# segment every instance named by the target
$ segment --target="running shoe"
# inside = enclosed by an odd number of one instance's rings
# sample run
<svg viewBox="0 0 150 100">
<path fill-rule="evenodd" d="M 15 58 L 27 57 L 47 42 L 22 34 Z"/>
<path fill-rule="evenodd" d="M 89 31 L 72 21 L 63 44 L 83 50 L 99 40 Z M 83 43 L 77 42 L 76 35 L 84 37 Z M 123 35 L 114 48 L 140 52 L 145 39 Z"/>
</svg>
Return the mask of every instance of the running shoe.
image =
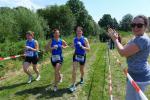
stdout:
<svg viewBox="0 0 150 100">
<path fill-rule="evenodd" d="M 30 75 L 27 83 L 30 84 L 32 81 L 32 75 Z"/>
<path fill-rule="evenodd" d="M 73 92 L 76 90 L 76 86 L 75 85 L 71 85 L 69 89 L 72 93 Z"/>
<path fill-rule="evenodd" d="M 39 81 L 41 77 L 39 74 L 36 79 L 36 81 Z"/>
<path fill-rule="evenodd" d="M 80 84 L 83 84 L 84 82 L 83 78 L 80 79 Z"/>
<path fill-rule="evenodd" d="M 55 93 L 58 89 L 57 86 L 54 86 L 53 92 L 54 91 Z"/>
</svg>

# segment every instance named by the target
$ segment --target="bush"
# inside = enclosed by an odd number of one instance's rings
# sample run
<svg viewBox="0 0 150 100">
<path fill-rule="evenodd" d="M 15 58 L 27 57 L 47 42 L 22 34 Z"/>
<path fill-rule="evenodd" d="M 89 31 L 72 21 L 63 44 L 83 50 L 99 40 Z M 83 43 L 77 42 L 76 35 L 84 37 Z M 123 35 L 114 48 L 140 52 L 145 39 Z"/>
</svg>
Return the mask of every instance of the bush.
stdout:
<svg viewBox="0 0 150 100">
<path fill-rule="evenodd" d="M 109 38 L 105 29 L 101 28 L 100 31 L 99 38 L 100 42 L 107 42 Z"/>
<path fill-rule="evenodd" d="M 22 7 L 18 7 L 13 9 L 5 7 L 1 7 L 0 10 L 0 36 L 2 36 L 2 38 L 0 38 L 0 42 L 10 41 L 11 42 L 15 42 L 19 40 L 21 40 L 25 38 L 25 32 L 29 31 L 30 30 L 35 32 L 35 37 L 37 37 L 44 38 L 44 31 L 46 27 L 46 21 L 40 17 L 35 13 L 26 8 Z"/>
</svg>

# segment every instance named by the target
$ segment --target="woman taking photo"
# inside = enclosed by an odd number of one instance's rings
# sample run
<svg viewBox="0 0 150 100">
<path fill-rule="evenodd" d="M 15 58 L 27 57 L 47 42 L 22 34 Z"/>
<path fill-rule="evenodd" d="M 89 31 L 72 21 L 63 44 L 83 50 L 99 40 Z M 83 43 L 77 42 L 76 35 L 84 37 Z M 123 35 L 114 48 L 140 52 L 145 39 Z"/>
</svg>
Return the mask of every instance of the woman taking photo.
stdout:
<svg viewBox="0 0 150 100">
<path fill-rule="evenodd" d="M 132 30 L 134 37 L 129 41 L 127 45 L 123 46 L 118 40 L 118 33 L 114 30 L 110 28 L 108 29 L 108 33 L 110 37 L 111 37 L 115 44 L 120 55 L 126 57 L 128 66 L 128 72 L 134 80 L 139 86 L 143 92 L 144 92 L 148 84 L 150 84 L 150 66 L 148 62 L 148 58 L 150 51 L 150 39 L 146 33 L 145 32 L 148 26 L 148 21 L 147 17 L 143 16 L 144 15 L 139 15 L 134 18 L 131 24 Z M 129 81 L 130 80 L 127 80 L 126 95 L 126 100 L 141 100 L 140 96 L 139 95 L 133 87 Z"/>
<path fill-rule="evenodd" d="M 54 36 L 49 42 L 46 47 L 46 52 L 47 50 L 48 52 L 49 48 L 52 55 L 50 59 L 52 64 L 55 71 L 55 75 L 54 88 L 54 92 L 56 92 L 58 88 L 57 89 L 58 82 L 62 82 L 62 73 L 61 75 L 60 71 L 63 61 L 62 49 L 66 48 L 67 46 L 67 44 L 64 40 L 60 39 L 60 33 L 58 29 L 54 29 Z"/>
</svg>

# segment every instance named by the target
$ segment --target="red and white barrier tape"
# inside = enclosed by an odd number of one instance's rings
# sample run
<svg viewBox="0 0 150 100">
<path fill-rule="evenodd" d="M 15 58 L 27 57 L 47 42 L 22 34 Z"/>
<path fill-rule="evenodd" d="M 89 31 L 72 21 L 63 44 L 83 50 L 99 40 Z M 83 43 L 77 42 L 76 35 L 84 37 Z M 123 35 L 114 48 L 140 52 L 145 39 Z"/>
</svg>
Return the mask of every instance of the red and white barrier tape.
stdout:
<svg viewBox="0 0 150 100">
<path fill-rule="evenodd" d="M 109 46 L 109 42 L 108 44 L 108 61 L 109 65 L 108 68 L 109 66 L 108 72 L 109 70 L 108 74 L 109 72 L 109 78 L 108 76 L 109 80 L 109 92 L 110 100 L 113 100 L 112 89 L 112 78 L 111 74 L 110 61 L 110 57 L 109 52 L 110 54 Z"/>
<path fill-rule="evenodd" d="M 4 58 L 1 58 L 0 56 L 0 61 L 4 61 L 5 60 L 17 58 L 23 56 L 25 56 L 25 54 L 21 54 L 23 55 L 17 55 Z M 35 49 L 29 46 L 26 46 L 27 49 Z M 36 51 L 39 52 L 41 51 Z"/>
<path fill-rule="evenodd" d="M 23 56 L 24 56 L 24 54 L 22 55 L 18 55 L 7 57 L 4 58 L 0 57 L 0 61 L 4 61 L 5 60 L 17 58 Z M 0 77 L 0 81 L 3 80 L 4 80 L 8 77 Z"/>
<path fill-rule="evenodd" d="M 3 80 L 4 80 L 8 77 L 0 77 L 0 81 Z"/>
<path fill-rule="evenodd" d="M 140 96 L 142 100 L 148 100 L 148 99 L 145 95 L 137 84 L 130 75 L 127 70 L 127 69 L 122 67 L 125 74 L 128 79 L 136 91 Z M 117 63 L 121 66 L 121 62 L 119 60 L 116 56 L 113 57 L 117 59 Z"/>
<path fill-rule="evenodd" d="M 22 55 L 17 55 L 8 57 L 2 58 L 0 56 L 0 61 L 4 61 L 5 60 L 17 58 L 23 56 L 24 56 L 24 54 Z"/>
<path fill-rule="evenodd" d="M 112 89 L 112 80 L 111 75 L 110 64 L 109 66 L 109 90 L 110 100 L 113 100 Z"/>
<path fill-rule="evenodd" d="M 126 71 L 128 70 L 124 70 L 124 72 L 126 75 L 128 79 L 136 91 L 140 96 L 142 100 L 148 100 L 148 99 L 145 95 L 137 84 L 132 78 L 128 72 Z"/>
</svg>

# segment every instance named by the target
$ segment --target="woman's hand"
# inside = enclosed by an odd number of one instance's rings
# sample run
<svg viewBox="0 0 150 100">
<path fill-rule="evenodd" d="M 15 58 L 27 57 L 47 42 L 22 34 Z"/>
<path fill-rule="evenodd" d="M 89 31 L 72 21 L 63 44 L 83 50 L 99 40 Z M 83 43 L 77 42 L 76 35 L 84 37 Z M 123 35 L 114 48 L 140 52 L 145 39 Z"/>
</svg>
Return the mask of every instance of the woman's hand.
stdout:
<svg viewBox="0 0 150 100">
<path fill-rule="evenodd" d="M 118 34 L 114 29 L 110 28 L 108 28 L 108 34 L 113 41 L 118 40 Z"/>
<path fill-rule="evenodd" d="M 60 46 L 56 45 L 55 45 L 54 44 L 53 49 L 56 49 Z"/>
<path fill-rule="evenodd" d="M 33 51 L 35 49 L 29 46 L 25 46 L 26 50 L 32 50 Z"/>
</svg>

